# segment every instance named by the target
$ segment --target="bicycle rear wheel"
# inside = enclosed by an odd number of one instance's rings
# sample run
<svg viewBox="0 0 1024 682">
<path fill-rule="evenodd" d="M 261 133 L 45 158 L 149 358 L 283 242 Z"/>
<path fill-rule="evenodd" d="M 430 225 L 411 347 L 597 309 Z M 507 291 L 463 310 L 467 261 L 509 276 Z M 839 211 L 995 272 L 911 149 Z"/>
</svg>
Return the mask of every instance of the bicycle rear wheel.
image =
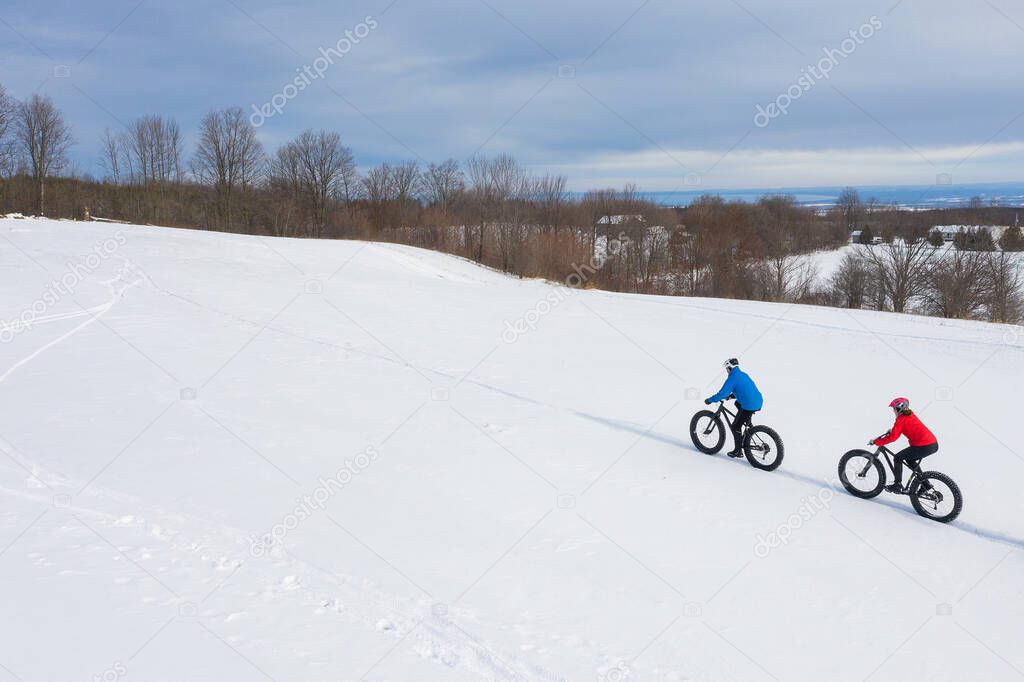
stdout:
<svg viewBox="0 0 1024 682">
<path fill-rule="evenodd" d="M 726 436 L 724 427 L 716 412 L 703 410 L 696 413 L 691 420 L 690 427 L 690 433 L 694 446 L 700 451 L 706 454 L 716 454 L 722 449 Z"/>
<path fill-rule="evenodd" d="M 909 494 L 915 511 L 922 516 L 943 523 L 951 522 L 959 515 L 962 509 L 962 495 L 958 486 L 951 478 L 939 472 L 923 472 L 915 477 Z"/>
<path fill-rule="evenodd" d="M 784 444 L 778 433 L 769 427 L 758 425 L 748 429 L 744 438 L 743 451 L 749 463 L 756 468 L 767 471 L 773 471 L 781 465 L 784 455 Z"/>
<path fill-rule="evenodd" d="M 852 450 L 843 455 L 839 461 L 838 470 L 839 478 L 848 492 L 857 497 L 864 499 L 872 498 L 880 494 L 884 487 L 886 480 L 885 472 L 880 461 L 869 452 L 864 450 Z"/>
</svg>

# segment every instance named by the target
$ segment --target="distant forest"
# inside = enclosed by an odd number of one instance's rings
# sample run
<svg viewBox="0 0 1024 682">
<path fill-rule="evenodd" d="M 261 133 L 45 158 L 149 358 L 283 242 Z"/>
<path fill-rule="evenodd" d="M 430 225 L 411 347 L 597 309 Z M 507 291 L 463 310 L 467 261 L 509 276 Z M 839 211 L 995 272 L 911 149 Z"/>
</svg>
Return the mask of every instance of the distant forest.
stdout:
<svg viewBox="0 0 1024 682">
<path fill-rule="evenodd" d="M 406 244 L 452 253 L 520 277 L 541 277 L 573 285 L 629 292 L 795 302 L 1019 323 L 1024 315 L 1020 250 L 1024 249 L 1017 208 L 986 205 L 979 199 L 962 208 L 915 210 L 880 204 L 848 188 L 829 210 L 800 206 L 791 195 L 768 195 L 755 202 L 730 202 L 709 194 L 684 207 L 663 207 L 646 198 L 634 187 L 594 190 L 581 195 L 568 192 L 566 176 L 535 174 L 508 155 L 426 163 L 418 160 L 380 165 L 360 174 L 352 152 L 337 132 L 308 130 L 272 151 L 263 148 L 253 125 L 239 107 L 209 112 L 199 123 L 195 148 L 186 149 L 178 121 L 160 115 L 141 116 L 119 131 L 106 131 L 100 141 L 102 179 L 69 174 L 69 151 L 75 142 L 72 129 L 50 99 L 36 95 L 16 102 L 0 88 L 0 214 L 19 213 L 64 218 L 105 220 L 284 237 L 376 240 Z M 821 277 L 808 254 L 843 247 L 857 231 L 864 245 L 846 252 L 837 271 Z M 948 246 L 932 230 L 937 225 L 1009 226 L 998 238 L 983 229 L 967 231 Z"/>
</svg>

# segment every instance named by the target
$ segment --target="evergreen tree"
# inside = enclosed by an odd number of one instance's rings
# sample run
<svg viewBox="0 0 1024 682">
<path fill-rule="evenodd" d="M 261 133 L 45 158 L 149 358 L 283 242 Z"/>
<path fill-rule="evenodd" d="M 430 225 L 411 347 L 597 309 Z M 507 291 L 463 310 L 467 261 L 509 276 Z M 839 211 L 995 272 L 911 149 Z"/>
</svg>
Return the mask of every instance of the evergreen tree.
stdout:
<svg viewBox="0 0 1024 682">
<path fill-rule="evenodd" d="M 1024 251 L 1024 236 L 1020 227 L 1016 226 L 1012 226 L 1005 231 L 999 242 L 1000 248 L 1004 251 L 1013 251 L 1015 252 Z"/>
<path fill-rule="evenodd" d="M 990 231 L 984 228 L 975 228 L 962 231 L 957 234 L 954 240 L 955 245 L 959 250 L 968 251 L 991 251 L 995 250 L 995 245 Z"/>
</svg>

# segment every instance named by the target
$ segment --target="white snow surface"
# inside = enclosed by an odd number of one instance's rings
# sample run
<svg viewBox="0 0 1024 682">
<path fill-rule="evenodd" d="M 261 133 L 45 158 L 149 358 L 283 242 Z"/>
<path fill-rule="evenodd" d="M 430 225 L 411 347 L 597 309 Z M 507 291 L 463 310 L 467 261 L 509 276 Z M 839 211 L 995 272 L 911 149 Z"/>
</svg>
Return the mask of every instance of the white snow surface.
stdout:
<svg viewBox="0 0 1024 682">
<path fill-rule="evenodd" d="M 5 324 L 0 352 L 0 680 L 795 680 L 1016 680 L 1024 670 L 1024 506 L 1020 411 L 1024 334 L 1015 327 L 789 305 L 569 291 L 551 283 L 512 279 L 456 258 L 408 247 L 347 241 L 285 240 L 127 225 L 0 219 L 0 311 Z M 890 426 L 887 402 L 906 394 L 943 445 L 926 464 L 956 478 L 966 497 L 961 518 L 947 527 L 917 516 L 904 498 L 854 499 L 836 481 L 837 458 Z M 763 388 L 767 408 L 755 418 L 780 431 L 788 449 L 782 468 L 768 474 L 737 460 L 697 453 L 688 437 L 689 418 L 723 380 L 721 361 L 737 355 Z M 517 320 L 530 321 L 523 335 L 508 331 Z"/>
</svg>

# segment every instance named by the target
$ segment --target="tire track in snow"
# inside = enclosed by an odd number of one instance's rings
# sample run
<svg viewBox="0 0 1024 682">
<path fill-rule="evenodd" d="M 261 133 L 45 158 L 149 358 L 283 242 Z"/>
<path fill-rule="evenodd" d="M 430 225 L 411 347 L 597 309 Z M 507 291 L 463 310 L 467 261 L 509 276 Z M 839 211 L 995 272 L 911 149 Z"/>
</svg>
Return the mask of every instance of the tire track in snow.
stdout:
<svg viewBox="0 0 1024 682">
<path fill-rule="evenodd" d="M 115 288 L 115 283 L 124 281 L 120 275 L 115 278 L 104 282 L 110 292 L 111 297 L 107 303 L 75 313 L 67 313 L 42 319 L 45 323 L 88 315 L 89 319 L 40 347 L 25 357 L 11 365 L 0 377 L 1 384 L 13 373 L 50 349 L 75 335 L 83 329 L 95 323 L 116 304 L 118 299 L 123 297 L 125 293 L 143 280 L 136 280 L 118 289 Z"/>
<path fill-rule="evenodd" d="M 587 413 L 574 408 L 554 405 L 498 387 L 476 379 L 468 378 L 464 382 L 494 393 L 541 408 L 561 412 L 573 417 L 601 424 L 608 428 L 629 432 L 676 447 L 689 447 L 686 443 L 652 431 L 639 424 L 631 424 L 617 420 Z M 399 366 L 431 373 L 448 379 L 461 380 L 463 375 L 405 362 L 392 357 L 341 345 L 334 342 L 307 336 L 274 326 L 267 326 L 268 330 L 296 339 L 360 355 Z M 986 540 L 1024 550 L 1024 538 L 1018 538 L 1002 531 L 987 529 L 959 519 L 955 524 L 944 528 L 970 534 Z M 219 315 L 229 317 L 249 326 L 262 327 L 262 324 L 211 307 L 157 286 L 165 294 Z M 777 474 L 817 489 L 824 488 L 834 489 L 830 482 L 790 471 L 780 470 Z M 865 331 L 804 322 L 797 320 L 782 319 L 778 321 L 853 333 L 870 334 Z M 661 305 L 686 308 L 694 308 L 727 314 L 741 314 L 686 304 L 680 305 L 666 302 Z M 903 512 L 914 513 L 896 503 L 886 500 L 874 501 Z M 933 341 L 938 339 L 924 337 L 906 336 L 906 338 Z M 969 344 L 975 343 L 967 340 L 949 340 L 960 343 Z M 1024 350 L 1013 346 L 1004 346 L 1012 350 Z M 760 315 L 768 321 L 776 318 Z"/>
</svg>

